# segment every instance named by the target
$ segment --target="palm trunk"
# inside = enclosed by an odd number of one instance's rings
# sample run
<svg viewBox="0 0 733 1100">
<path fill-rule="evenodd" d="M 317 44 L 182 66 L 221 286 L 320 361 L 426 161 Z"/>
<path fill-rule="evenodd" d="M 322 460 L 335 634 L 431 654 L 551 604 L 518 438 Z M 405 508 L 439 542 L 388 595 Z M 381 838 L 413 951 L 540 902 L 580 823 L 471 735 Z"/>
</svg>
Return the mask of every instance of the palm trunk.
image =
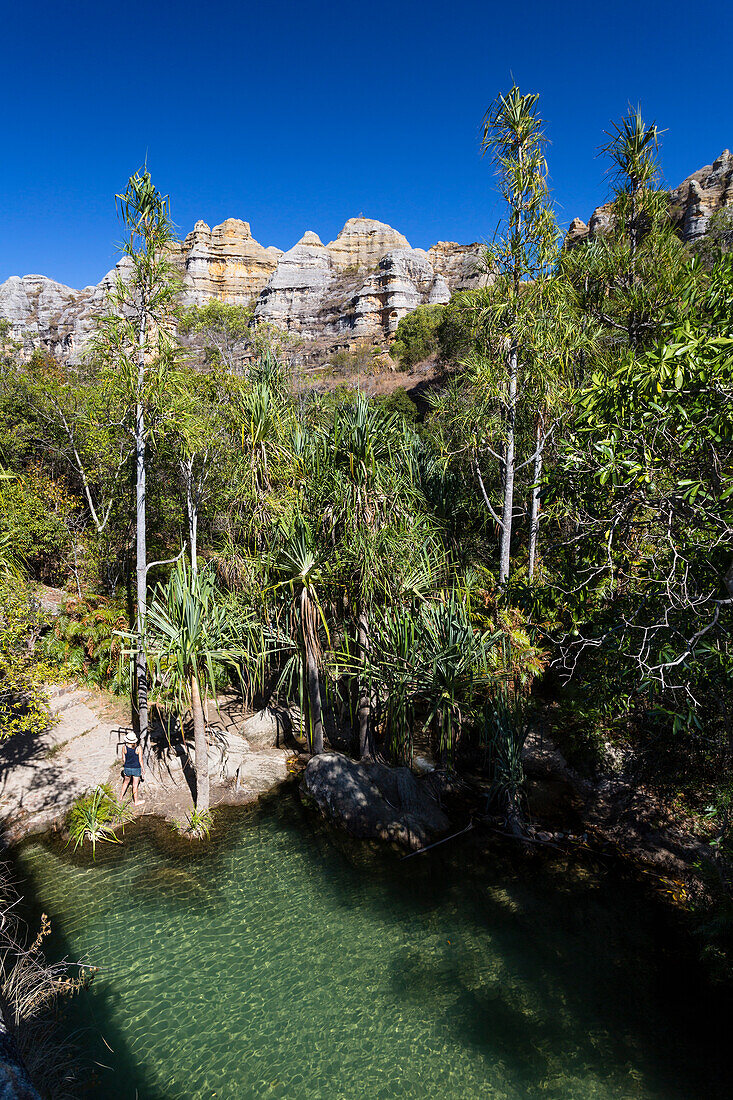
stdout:
<svg viewBox="0 0 733 1100">
<path fill-rule="evenodd" d="M 542 446 L 543 422 L 542 415 L 538 414 L 536 437 L 536 446 L 530 515 L 528 576 L 532 581 L 535 571 L 539 524 L 540 500 L 541 496 L 540 483 L 542 472 Z"/>
<path fill-rule="evenodd" d="M 324 744 L 320 689 L 317 660 L 311 648 L 306 647 L 306 668 L 312 751 L 315 756 L 324 752 Z"/>
<path fill-rule="evenodd" d="M 373 756 L 370 734 L 371 696 L 371 689 L 364 672 L 367 661 L 369 642 L 369 622 L 366 610 L 362 609 L 359 614 L 357 624 L 357 642 L 359 650 L 362 672 L 359 682 L 359 691 L 357 711 L 357 716 L 359 743 L 359 758 L 364 759 Z"/>
<path fill-rule="evenodd" d="M 186 486 L 187 508 L 187 513 L 189 532 L 189 541 L 192 576 L 197 577 L 197 535 L 198 513 L 198 494 L 194 491 L 193 478 L 193 455 L 181 461 Z"/>
<path fill-rule="evenodd" d="M 208 753 L 205 717 L 197 679 L 194 674 L 191 679 L 191 695 L 196 765 L 196 809 L 199 814 L 208 811 L 210 798 L 209 781 Z"/>
<path fill-rule="evenodd" d="M 513 340 L 509 355 L 509 384 L 507 418 L 507 435 L 504 462 L 503 508 L 502 517 L 500 553 L 499 584 L 504 585 L 509 578 L 511 537 L 512 533 L 514 487 L 515 473 L 515 426 L 518 368 L 518 348 L 516 340 Z"/>
<path fill-rule="evenodd" d="M 308 699 L 309 721 L 312 754 L 317 755 L 323 753 L 324 745 L 321 698 L 315 635 L 316 627 L 314 622 L 315 612 L 307 591 L 304 587 L 301 594 L 301 620 L 302 624 Z"/>
<path fill-rule="evenodd" d="M 139 349 L 136 411 L 135 416 L 136 494 L 136 557 L 137 609 L 136 630 L 137 638 L 136 679 L 139 734 L 144 752 L 147 746 L 148 726 L 148 693 L 146 651 L 147 573 L 146 530 L 146 451 L 143 391 L 145 376 L 145 365 L 144 352 L 146 321 L 145 314 L 145 302 L 143 298 L 139 334 Z"/>
</svg>

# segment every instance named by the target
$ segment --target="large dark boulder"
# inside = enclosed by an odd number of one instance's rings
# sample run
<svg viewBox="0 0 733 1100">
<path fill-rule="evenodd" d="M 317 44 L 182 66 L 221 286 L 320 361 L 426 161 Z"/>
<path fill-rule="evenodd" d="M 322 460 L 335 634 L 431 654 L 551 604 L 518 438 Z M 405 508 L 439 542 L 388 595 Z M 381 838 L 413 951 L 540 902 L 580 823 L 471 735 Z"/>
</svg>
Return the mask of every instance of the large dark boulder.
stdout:
<svg viewBox="0 0 733 1100">
<path fill-rule="evenodd" d="M 406 767 L 392 768 L 378 762 L 357 762 L 339 753 L 331 752 L 312 757 L 303 773 L 302 788 L 306 796 L 314 802 L 326 816 L 342 826 L 354 837 L 393 841 L 414 850 L 424 847 L 449 829 L 449 820 L 441 809 L 426 777 L 417 777 Z"/>
</svg>

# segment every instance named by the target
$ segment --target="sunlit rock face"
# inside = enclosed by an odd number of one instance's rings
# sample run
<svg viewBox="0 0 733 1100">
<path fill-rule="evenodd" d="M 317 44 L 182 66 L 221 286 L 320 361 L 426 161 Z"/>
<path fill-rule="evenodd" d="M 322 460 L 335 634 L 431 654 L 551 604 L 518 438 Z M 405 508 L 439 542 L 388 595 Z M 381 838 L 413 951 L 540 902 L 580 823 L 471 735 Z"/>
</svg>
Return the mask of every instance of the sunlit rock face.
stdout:
<svg viewBox="0 0 733 1100">
<path fill-rule="evenodd" d="M 374 268 L 386 253 L 397 248 L 410 248 L 409 243 L 404 236 L 385 223 L 361 217 L 347 220 L 335 241 L 328 244 L 327 248 L 336 270 L 344 271 Z"/>
<path fill-rule="evenodd" d="M 287 252 L 257 243 L 247 222 L 231 218 L 212 228 L 200 220 L 172 254 L 181 273 L 184 305 L 201 305 L 213 298 L 246 307 L 255 302 L 255 317 L 296 333 L 318 347 L 345 346 L 355 339 L 386 343 L 402 317 L 421 304 L 447 303 L 452 291 L 485 283 L 483 246 L 440 242 L 427 251 L 412 248 L 405 237 L 386 223 L 360 216 L 348 220 L 335 240 L 326 245 L 310 230 Z M 117 276 L 125 277 L 130 261 L 124 258 L 98 285 L 76 290 L 39 275 L 11 278 L 0 287 L 0 317 L 10 321 L 10 336 L 21 344 L 26 355 L 40 346 L 64 361 L 77 361 L 104 305 L 106 293 Z"/>
<path fill-rule="evenodd" d="M 232 218 L 211 229 L 204 221 L 198 221 L 181 246 L 180 255 L 185 287 L 185 299 L 188 304 L 202 305 L 211 298 L 245 306 L 258 296 L 275 270 L 282 251 L 273 247 L 265 248 L 252 237 L 249 223 Z"/>
<path fill-rule="evenodd" d="M 316 334 L 320 326 L 319 314 L 325 297 L 334 279 L 335 267 L 331 254 L 314 232 L 308 231 L 295 246 L 281 256 L 274 272 L 260 294 L 255 311 L 256 317 L 292 331 Z"/>
<path fill-rule="evenodd" d="M 683 238 L 688 241 L 694 241 L 705 235 L 709 228 L 711 216 L 721 210 L 726 209 L 733 210 L 733 154 L 726 148 L 713 163 L 702 168 L 689 177 L 670 194 L 673 214 L 681 228 Z"/>
<path fill-rule="evenodd" d="M 41 275 L 12 276 L 0 286 L 0 318 L 9 321 L 9 337 L 19 344 L 26 355 L 30 355 L 35 349 L 43 348 L 59 359 L 72 361 L 78 357 L 88 337 L 95 327 L 95 318 L 103 310 L 106 296 L 119 270 L 123 275 L 129 264 L 128 259 L 123 259 L 117 268 L 107 273 L 98 285 L 76 290 Z"/>
<path fill-rule="evenodd" d="M 312 339 L 348 343 L 350 339 L 384 342 L 393 334 L 400 319 L 420 305 L 447 303 L 453 290 L 476 286 L 487 280 L 482 268 L 484 248 L 477 244 L 465 246 L 442 241 L 428 251 L 411 248 L 407 240 L 385 223 L 359 217 L 348 221 L 335 241 L 324 246 L 315 233 L 308 232 L 295 247 L 281 256 L 276 271 L 260 295 L 255 316 Z"/>
<path fill-rule="evenodd" d="M 676 188 L 670 192 L 670 214 L 676 229 L 683 241 L 690 243 L 698 240 L 708 232 L 712 216 L 720 210 L 728 209 L 733 210 L 733 154 L 726 148 L 712 164 L 703 167 L 688 177 Z M 565 238 L 565 247 L 571 247 L 586 240 L 591 240 L 608 232 L 613 225 L 612 204 L 608 202 L 595 209 L 587 225 L 579 218 L 575 218 L 571 223 Z"/>
<path fill-rule="evenodd" d="M 439 241 L 428 250 L 427 257 L 437 276 L 442 276 L 451 290 L 469 289 L 484 285 L 488 282 L 486 248 L 478 243 L 463 245 L 453 242 Z"/>
<path fill-rule="evenodd" d="M 407 247 L 392 250 L 383 257 L 376 272 L 368 277 L 355 299 L 352 327 L 355 335 L 368 337 L 376 334 L 388 336 L 394 333 L 400 319 L 422 304 L 448 303 L 450 296 L 450 290 L 443 276 L 436 273 L 424 251 Z"/>
</svg>

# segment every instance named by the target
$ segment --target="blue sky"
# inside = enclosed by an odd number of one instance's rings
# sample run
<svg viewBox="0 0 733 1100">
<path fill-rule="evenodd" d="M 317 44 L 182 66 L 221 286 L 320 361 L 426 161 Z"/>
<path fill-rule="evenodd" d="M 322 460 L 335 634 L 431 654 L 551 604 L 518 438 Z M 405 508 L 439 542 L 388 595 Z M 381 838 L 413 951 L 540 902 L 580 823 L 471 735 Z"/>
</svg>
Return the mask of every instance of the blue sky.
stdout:
<svg viewBox="0 0 733 1100">
<path fill-rule="evenodd" d="M 523 90 L 537 91 L 550 140 L 548 158 L 560 223 L 583 216 L 607 197 L 608 183 L 598 152 L 606 127 L 633 101 L 665 129 L 661 164 L 671 186 L 733 144 L 733 19 L 722 2 L 628 2 L 591 7 L 578 3 L 441 2 L 341 3 L 224 3 L 219 0 L 111 4 L 104 0 L 4 4 L 0 97 L 4 107 L 0 148 L 0 282 L 12 274 L 42 273 L 76 287 L 97 281 L 113 263 L 119 234 L 113 198 L 146 155 L 156 184 L 171 196 L 173 217 L 184 235 L 200 217 L 212 225 L 231 215 L 248 220 L 258 241 L 288 249 L 308 228 L 330 241 L 349 217 L 360 213 L 392 223 L 416 246 L 427 247 L 439 239 L 466 242 L 491 238 L 499 214 L 489 165 L 479 157 L 479 123 L 489 102 L 515 78 Z"/>
</svg>

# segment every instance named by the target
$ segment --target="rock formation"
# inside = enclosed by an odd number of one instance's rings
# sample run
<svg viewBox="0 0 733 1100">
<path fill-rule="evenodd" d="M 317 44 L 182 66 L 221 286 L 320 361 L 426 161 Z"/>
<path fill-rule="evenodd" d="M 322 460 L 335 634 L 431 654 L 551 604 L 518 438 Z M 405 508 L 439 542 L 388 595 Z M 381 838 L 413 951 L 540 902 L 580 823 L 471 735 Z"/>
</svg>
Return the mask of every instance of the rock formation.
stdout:
<svg viewBox="0 0 733 1100">
<path fill-rule="evenodd" d="M 335 241 L 326 246 L 337 271 L 354 271 L 374 267 L 386 253 L 396 248 L 410 248 L 409 244 L 405 237 L 385 223 L 365 218 L 361 216 L 347 221 Z"/>
<path fill-rule="evenodd" d="M 700 239 L 707 233 L 712 215 L 723 209 L 733 209 L 733 155 L 726 148 L 713 163 L 702 168 L 688 177 L 676 188 L 670 192 L 670 214 L 678 233 L 684 241 L 690 243 Z M 612 225 L 612 203 L 608 202 L 595 209 L 587 225 L 579 218 L 575 218 L 571 223 L 565 238 L 565 247 L 571 247 L 585 240 L 591 240 L 607 232 Z"/>
<path fill-rule="evenodd" d="M 324 246 L 317 234 L 308 231 L 294 247 L 284 253 L 275 247 L 264 247 L 252 237 L 249 223 L 232 218 L 213 228 L 199 220 L 176 251 L 174 259 L 181 272 L 184 288 L 183 303 L 200 305 L 213 298 L 244 306 L 256 302 L 255 316 L 299 335 L 324 352 L 357 341 L 386 342 L 396 329 L 399 319 L 421 304 L 447 302 L 453 290 L 480 284 L 483 246 L 439 242 L 428 251 L 412 249 L 404 236 L 386 224 L 359 216 L 348 220 L 335 240 Z M 0 317 L 9 320 L 12 337 L 21 342 L 27 354 L 41 346 L 63 360 L 76 361 L 94 324 L 94 318 L 104 307 L 105 292 L 118 271 L 124 276 L 127 261 L 123 259 L 97 286 L 77 291 L 41 276 L 12 277 L 0 286 Z"/>
<path fill-rule="evenodd" d="M 329 752 L 311 758 L 303 774 L 302 789 L 307 799 L 313 802 L 325 816 L 339 824 L 354 837 L 387 840 L 417 851 L 448 830 L 449 820 L 441 809 L 431 784 L 431 776 L 417 778 L 407 767 L 391 768 L 379 762 L 357 762 L 339 753 Z"/>
<path fill-rule="evenodd" d="M 204 221 L 198 221 L 181 246 L 180 259 L 186 290 L 186 303 L 200 305 L 214 297 L 233 304 L 247 305 L 258 296 L 275 270 L 282 251 L 274 247 L 265 248 L 252 237 L 249 223 L 232 218 L 211 229 Z"/>
<path fill-rule="evenodd" d="M 706 234 L 713 214 L 723 209 L 733 209 L 733 154 L 726 148 L 711 165 L 707 165 L 691 175 L 671 193 L 671 207 L 673 216 L 681 228 L 683 239 L 687 241 L 695 241 Z"/>
<path fill-rule="evenodd" d="M 202 304 L 212 298 L 244 306 L 256 301 L 255 316 L 302 336 L 318 354 L 359 342 L 387 343 L 401 318 L 421 304 L 447 302 L 453 291 L 486 283 L 483 246 L 439 242 L 426 251 L 412 248 L 406 238 L 387 224 L 360 216 L 348 220 L 335 240 L 326 245 L 310 230 L 288 251 L 262 246 L 252 236 L 249 223 L 232 218 L 211 229 L 200 220 L 177 249 L 174 258 L 182 273 L 185 304 Z M 125 274 L 124 258 L 98 285 L 75 290 L 40 275 L 13 276 L 0 286 L 0 318 L 10 321 L 10 336 L 22 344 L 26 354 L 41 346 L 63 360 L 76 361 L 104 303 L 106 290 L 117 273 Z M 692 243 L 707 233 L 712 215 L 721 209 L 733 209 L 733 155 L 726 149 L 713 163 L 694 173 L 670 193 L 670 211 L 682 239 Z M 595 209 L 587 225 L 576 217 L 564 239 L 567 247 L 607 232 L 613 215 L 610 202 Z"/>
<path fill-rule="evenodd" d="M 123 258 L 117 268 L 107 273 L 98 285 L 75 290 L 41 275 L 12 276 L 0 286 L 0 318 L 9 321 L 11 338 L 20 343 L 27 355 L 37 348 L 43 348 L 59 359 L 74 361 L 94 327 L 94 318 L 103 308 L 106 294 L 118 270 L 123 273 L 129 261 Z"/>
<path fill-rule="evenodd" d="M 261 294 L 254 315 L 309 338 L 384 340 L 394 332 L 400 319 L 421 304 L 448 302 L 452 290 L 443 274 L 437 274 L 424 250 L 411 248 L 404 238 L 383 224 L 361 219 L 350 219 L 335 242 L 325 247 L 315 233 L 309 232 L 290 250 L 281 257 L 276 271 Z M 446 258 L 445 266 L 453 280 L 453 289 L 468 282 L 473 276 L 469 253 L 463 252 L 451 271 Z M 473 266 L 478 262 L 480 246 L 472 246 Z M 396 240 L 403 242 L 385 252 L 385 248 Z"/>
</svg>

